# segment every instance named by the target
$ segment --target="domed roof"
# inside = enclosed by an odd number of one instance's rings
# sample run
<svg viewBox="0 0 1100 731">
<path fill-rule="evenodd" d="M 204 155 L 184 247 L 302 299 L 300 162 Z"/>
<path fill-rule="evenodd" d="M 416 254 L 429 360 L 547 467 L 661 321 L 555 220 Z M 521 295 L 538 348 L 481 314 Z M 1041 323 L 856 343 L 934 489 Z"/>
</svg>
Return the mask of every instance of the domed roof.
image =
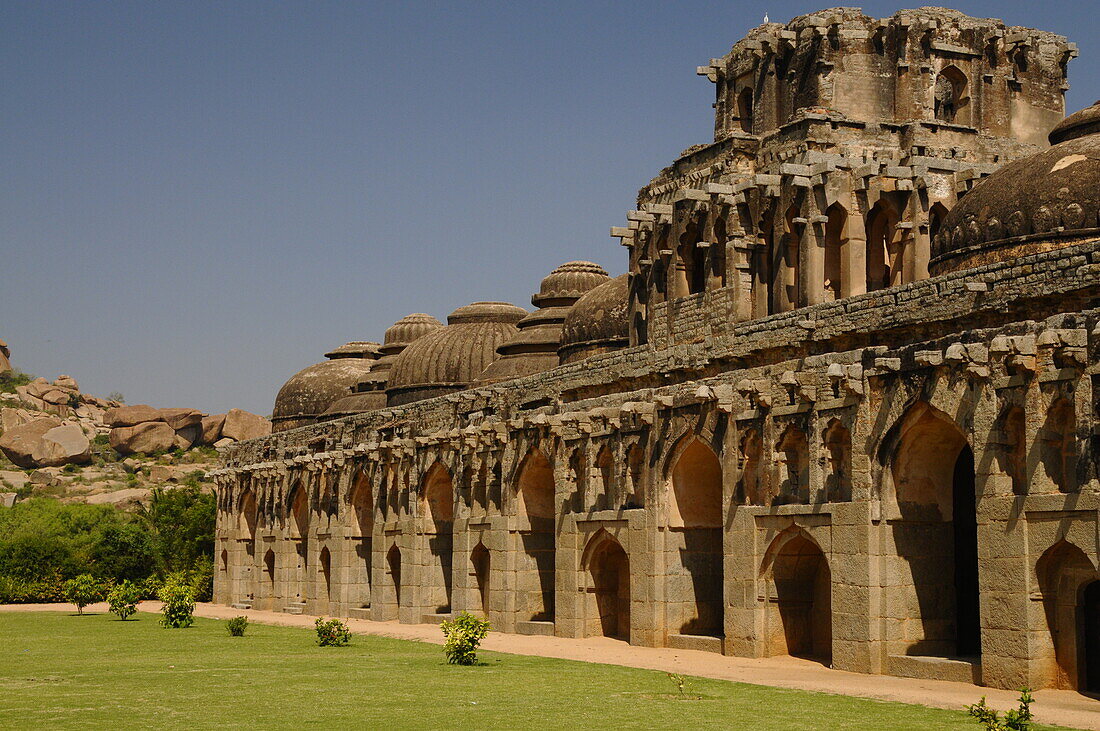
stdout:
<svg viewBox="0 0 1100 731">
<path fill-rule="evenodd" d="M 456 309 L 448 318 L 448 325 L 424 335 L 403 350 L 394 361 L 386 389 L 389 405 L 394 406 L 468 388 L 497 356 L 496 348 L 517 332 L 516 323 L 528 314 L 524 309 L 502 302 L 478 302 Z"/>
<path fill-rule="evenodd" d="M 329 359 L 348 358 L 376 358 L 379 350 L 380 344 L 373 341 L 351 341 L 325 354 L 325 357 Z"/>
<path fill-rule="evenodd" d="M 369 391 L 356 392 L 341 398 L 332 403 L 321 416 L 322 421 L 376 410 L 387 407 L 386 393 L 382 390 L 367 390 Z"/>
<path fill-rule="evenodd" d="M 555 300 L 571 300 L 570 304 L 587 292 L 605 282 L 609 279 L 607 271 L 596 263 L 585 261 L 572 261 L 560 265 L 552 273 L 542 280 L 539 293 L 532 297 L 532 304 L 540 307 L 556 304 Z"/>
<path fill-rule="evenodd" d="M 381 349 L 381 353 L 399 352 L 401 346 L 405 346 L 431 331 L 443 327 L 442 323 L 434 317 L 425 313 L 412 313 L 400 319 L 385 331 L 384 343 Z"/>
<path fill-rule="evenodd" d="M 568 363 L 627 346 L 629 342 L 628 292 L 628 274 L 623 274 L 593 289 L 580 298 L 569 311 L 565 319 L 559 353 L 562 365 Z"/>
<path fill-rule="evenodd" d="M 284 384 L 276 397 L 272 419 L 274 431 L 284 430 L 313 423 L 334 402 L 348 395 L 362 379 L 367 378 L 378 351 L 367 348 L 362 350 L 368 357 L 340 355 L 310 366 L 297 373 Z M 339 352 L 343 348 L 337 348 L 333 353 Z"/>
<path fill-rule="evenodd" d="M 1004 166 L 974 186 L 946 216 L 932 243 L 931 274 L 936 275 L 1067 246 L 1100 236 L 1100 102 L 1067 118 L 1049 134 L 1053 147 Z"/>
<path fill-rule="evenodd" d="M 522 319 L 517 325 L 518 332 L 498 348 L 499 358 L 490 363 L 479 379 L 480 384 L 494 383 L 546 371 L 559 365 L 558 349 L 561 341 L 562 326 L 571 306 L 585 293 L 608 281 L 609 277 L 603 268 L 591 262 L 576 261 L 563 264 L 542 280 L 539 292 L 532 297 L 532 303 L 541 308 Z"/>
</svg>

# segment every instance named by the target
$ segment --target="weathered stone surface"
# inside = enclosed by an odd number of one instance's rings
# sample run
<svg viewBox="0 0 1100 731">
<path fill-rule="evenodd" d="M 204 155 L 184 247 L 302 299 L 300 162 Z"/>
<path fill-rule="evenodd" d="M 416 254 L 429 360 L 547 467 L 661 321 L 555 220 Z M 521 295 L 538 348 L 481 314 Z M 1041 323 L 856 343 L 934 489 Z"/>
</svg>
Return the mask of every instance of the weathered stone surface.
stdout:
<svg viewBox="0 0 1100 731">
<path fill-rule="evenodd" d="M 176 432 L 164 422 L 152 421 L 112 429 L 109 440 L 110 446 L 122 454 L 143 453 L 149 453 L 169 450 L 176 446 Z"/>
<path fill-rule="evenodd" d="M 216 442 L 221 439 L 222 431 L 226 418 L 226 414 L 218 414 L 203 417 L 201 424 L 202 433 L 201 434 L 200 444 L 205 445 L 212 445 Z"/>
<path fill-rule="evenodd" d="M 127 503 L 143 503 L 148 501 L 152 493 L 151 489 L 143 488 L 127 488 L 125 489 L 89 495 L 83 499 L 85 503 L 93 505 L 103 504 L 116 505 Z"/>
<path fill-rule="evenodd" d="M 176 431 L 189 427 L 201 424 L 203 417 L 202 413 L 198 410 L 183 408 L 164 408 L 158 410 L 161 419 Z"/>
<path fill-rule="evenodd" d="M 104 424 L 109 427 L 127 427 L 150 422 L 160 422 L 164 420 L 160 410 L 147 405 L 133 405 L 131 406 L 122 406 L 108 409 L 104 415 Z"/>
<path fill-rule="evenodd" d="M 201 424 L 193 424 L 176 430 L 175 441 L 177 448 L 184 450 L 190 449 L 197 444 L 201 435 Z"/>
<path fill-rule="evenodd" d="M 222 432 L 222 437 L 242 441 L 266 436 L 271 433 L 271 423 L 263 417 L 238 409 L 231 409 L 225 416 Z"/>
<path fill-rule="evenodd" d="M 28 423 L 36 418 L 36 414 L 25 409 L 13 408 L 6 407 L 0 410 L 0 430 L 5 432 L 18 426 Z"/>
<path fill-rule="evenodd" d="M 59 466 L 69 464 L 83 464 L 89 462 L 91 457 L 91 443 L 81 428 L 73 423 L 53 428 L 43 434 L 41 444 L 35 454 L 35 461 L 42 466 Z"/>
<path fill-rule="evenodd" d="M 31 468 L 39 466 L 38 460 L 42 452 L 42 439 L 47 432 L 61 425 L 62 421 L 53 417 L 42 417 L 30 422 L 5 431 L 0 440 L 0 448 L 9 460 L 20 467 Z"/>
</svg>

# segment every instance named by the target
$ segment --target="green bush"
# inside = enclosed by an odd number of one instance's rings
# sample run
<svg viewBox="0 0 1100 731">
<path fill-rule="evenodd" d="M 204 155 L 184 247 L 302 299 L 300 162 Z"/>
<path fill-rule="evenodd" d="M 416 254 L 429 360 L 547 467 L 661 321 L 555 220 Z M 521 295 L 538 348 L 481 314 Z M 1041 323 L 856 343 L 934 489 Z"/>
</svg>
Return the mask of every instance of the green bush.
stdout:
<svg viewBox="0 0 1100 731">
<path fill-rule="evenodd" d="M 226 625 L 229 635 L 235 637 L 239 637 L 244 636 L 248 623 L 247 617 L 243 616 L 238 616 L 227 620 Z"/>
<path fill-rule="evenodd" d="M 490 629 L 490 623 L 464 612 L 452 621 L 444 620 L 440 625 L 445 638 L 444 651 L 449 663 L 461 665 L 472 665 L 477 662 L 476 651 Z"/>
<path fill-rule="evenodd" d="M 103 593 L 103 587 L 91 574 L 83 574 L 64 583 L 64 591 L 66 600 L 75 605 L 78 610 L 78 614 L 82 614 L 84 607 L 102 599 Z"/>
<path fill-rule="evenodd" d="M 987 731 L 1028 731 L 1031 727 L 1032 714 L 1029 706 L 1035 701 L 1029 688 L 1020 689 L 1019 705 L 1017 709 L 1007 711 L 1003 719 L 999 717 L 998 713 L 987 705 L 984 697 L 977 703 L 966 707 L 970 716 L 974 717 Z"/>
<path fill-rule="evenodd" d="M 193 615 L 195 605 L 194 592 L 192 586 L 181 576 L 171 576 L 163 585 L 158 593 L 158 598 L 163 602 L 162 615 L 160 622 L 163 627 L 170 628 L 185 628 L 191 626 L 194 620 Z"/>
<path fill-rule="evenodd" d="M 336 619 L 325 620 L 324 618 L 318 618 L 315 623 L 315 627 L 317 635 L 317 641 L 320 646 L 347 646 L 350 640 L 350 631 L 346 624 Z"/>
<path fill-rule="evenodd" d="M 65 601 L 65 594 L 63 582 L 58 574 L 46 579 L 32 580 L 0 575 L 0 604 L 53 603 Z"/>
<path fill-rule="evenodd" d="M 114 586 L 107 595 L 110 611 L 124 621 L 136 613 L 137 604 L 141 598 L 141 588 L 127 580 Z"/>
</svg>

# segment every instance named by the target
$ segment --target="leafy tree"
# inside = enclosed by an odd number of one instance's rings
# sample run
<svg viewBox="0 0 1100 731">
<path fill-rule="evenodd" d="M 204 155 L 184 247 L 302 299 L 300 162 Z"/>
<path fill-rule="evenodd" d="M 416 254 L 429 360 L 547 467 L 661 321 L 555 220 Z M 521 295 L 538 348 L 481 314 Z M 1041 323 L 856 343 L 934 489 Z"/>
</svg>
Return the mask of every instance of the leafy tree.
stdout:
<svg viewBox="0 0 1100 731">
<path fill-rule="evenodd" d="M 78 614 L 82 614 L 84 607 L 101 599 L 103 594 L 103 587 L 91 574 L 83 574 L 64 583 L 65 596 L 68 601 L 77 606 Z"/>
<path fill-rule="evenodd" d="M 124 621 L 135 613 L 137 604 L 140 599 L 140 588 L 128 581 L 124 581 L 114 586 L 107 595 L 110 611 Z"/>
<path fill-rule="evenodd" d="M 161 576 L 194 569 L 201 557 L 212 557 L 214 548 L 214 537 L 216 502 L 214 495 L 203 491 L 197 486 L 192 485 L 165 490 L 159 488 L 153 489 L 150 504 L 139 509 L 138 514 L 147 528 L 157 571 Z"/>
<path fill-rule="evenodd" d="M 164 628 L 185 628 L 191 626 L 194 620 L 193 615 L 195 606 L 194 593 L 192 588 L 185 578 L 179 575 L 173 575 L 168 578 L 158 593 L 158 598 L 163 602 L 161 623 Z"/>
</svg>

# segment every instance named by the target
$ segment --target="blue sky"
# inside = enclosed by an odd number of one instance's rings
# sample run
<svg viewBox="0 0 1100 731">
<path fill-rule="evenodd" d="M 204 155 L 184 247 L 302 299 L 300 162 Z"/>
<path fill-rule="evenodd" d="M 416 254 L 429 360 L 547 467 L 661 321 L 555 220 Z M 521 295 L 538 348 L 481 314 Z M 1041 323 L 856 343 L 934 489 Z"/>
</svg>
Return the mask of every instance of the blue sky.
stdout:
<svg viewBox="0 0 1100 731">
<path fill-rule="evenodd" d="M 408 312 L 425 311 L 440 317 L 471 300 L 500 299 L 526 306 L 540 279 L 560 262 L 587 258 L 621 274 L 626 254 L 607 233 L 633 207 L 636 191 L 685 147 L 712 139 L 713 88 L 694 67 L 722 54 L 766 13 L 779 22 L 827 5 L 787 2 L 328 3 L 324 2 L 29 2 L 0 1 L 0 337 L 9 342 L 16 367 L 52 378 L 68 372 L 90 393 L 123 392 L 130 403 L 196 407 L 215 413 L 235 406 L 267 414 L 281 382 L 347 339 L 381 339 L 385 327 Z M 1067 109 L 1076 110 L 1100 97 L 1098 23 L 1076 3 L 966 2 L 962 11 L 1061 33 L 1079 44 L 1082 56 L 1071 64 Z M 903 5 L 862 3 L 866 13 L 885 17 Z"/>
</svg>

